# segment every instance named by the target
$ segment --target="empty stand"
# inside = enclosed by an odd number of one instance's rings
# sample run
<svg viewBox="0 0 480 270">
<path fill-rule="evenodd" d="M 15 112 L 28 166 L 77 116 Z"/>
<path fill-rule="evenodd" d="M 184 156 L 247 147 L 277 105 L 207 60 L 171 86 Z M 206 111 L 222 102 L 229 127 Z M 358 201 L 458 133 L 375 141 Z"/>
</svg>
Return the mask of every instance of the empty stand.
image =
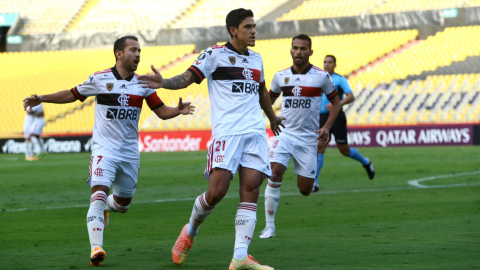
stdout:
<svg viewBox="0 0 480 270">
<path fill-rule="evenodd" d="M 306 1 L 296 8 L 285 14 L 277 20 L 281 21 L 302 20 L 324 18 L 342 17 L 355 16 L 369 13 L 373 9 L 384 1 L 382 0 L 367 0 L 363 1 L 353 0 L 310 0 Z"/>
<path fill-rule="evenodd" d="M 47 0 L 45 1 L 28 1 L 28 3 L 21 1 L 16 4 L 11 4 L 14 6 L 10 9 L 20 9 L 20 16 L 26 20 L 25 25 L 21 28 L 20 34 L 25 35 L 30 35 L 52 33 L 56 33 L 61 32 L 80 9 L 86 0 Z M 18 1 L 9 1 L 14 3 Z"/>
<path fill-rule="evenodd" d="M 480 26 L 469 26 L 467 27 L 459 27 L 445 28 L 444 32 L 439 32 L 434 36 L 429 37 L 427 40 L 421 40 L 418 44 L 390 57 L 368 69 L 350 78 L 350 83 L 354 85 L 360 83 L 364 85 L 371 83 L 377 85 L 381 83 L 391 83 L 393 80 L 404 79 L 409 75 L 419 75 L 423 72 L 436 70 L 438 67 L 451 65 L 453 61 L 463 61 L 469 56 L 476 56 L 480 55 L 480 48 L 477 41 L 480 40 Z"/>
<path fill-rule="evenodd" d="M 386 0 L 383 4 L 372 10 L 372 14 L 390 13 L 410 11 L 423 10 L 430 10 L 445 9 L 459 7 L 463 7 L 467 1 L 463 0 L 422 0 L 421 2 L 414 0 Z"/>
<path fill-rule="evenodd" d="M 93 3 L 89 9 L 87 14 L 82 15 L 78 20 L 70 25 L 66 32 L 77 33 L 99 32 L 120 31 L 129 31 L 166 28 L 191 7 L 198 0 L 169 1 L 171 0 L 145 0 L 139 1 L 117 0 L 100 0 Z"/>
<path fill-rule="evenodd" d="M 172 28 L 208 27 L 213 26 L 225 25 L 225 19 L 227 14 L 232 10 L 238 8 L 243 8 L 252 10 L 257 21 L 287 1 L 288 0 L 244 0 L 240 2 L 228 0 L 200 0 L 197 4 L 176 22 L 172 24 Z"/>
<path fill-rule="evenodd" d="M 23 98 L 35 94 L 47 94 L 69 89 L 85 81 L 93 73 L 113 66 L 115 62 L 112 50 L 108 49 L 92 50 L 42 52 L 0 53 L 0 63 L 9 63 L 9 69 L 3 69 L 0 75 L 0 89 L 7 89 L 2 94 L 2 104 L 0 112 L 10 116 L 7 125 L 2 126 L 0 133 L 23 133 L 24 114 L 22 103 Z M 193 51 L 194 45 L 180 45 L 173 46 L 143 47 L 141 61 L 137 73 L 142 74 L 150 72 L 150 64 L 154 64 L 159 68 Z M 73 112 L 77 114 L 84 104 L 78 102 L 67 104 L 44 104 L 46 120 L 53 120 L 61 116 L 67 115 Z M 61 133 L 81 130 L 86 131 L 91 131 L 91 125 L 84 126 L 81 122 L 72 121 L 69 125 L 57 125 L 53 128 L 47 127 L 46 131 Z M 92 113 L 89 121 L 94 121 Z M 76 129 L 71 129 L 71 125 L 76 125 Z M 84 103 L 92 102 L 88 100 Z"/>
</svg>

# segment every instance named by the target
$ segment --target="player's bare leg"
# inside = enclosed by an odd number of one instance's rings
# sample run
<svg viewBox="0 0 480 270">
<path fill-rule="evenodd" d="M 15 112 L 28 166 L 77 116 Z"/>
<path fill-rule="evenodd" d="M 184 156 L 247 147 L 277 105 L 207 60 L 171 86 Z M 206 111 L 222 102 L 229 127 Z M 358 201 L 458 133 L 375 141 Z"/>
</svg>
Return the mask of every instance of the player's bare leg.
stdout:
<svg viewBox="0 0 480 270">
<path fill-rule="evenodd" d="M 260 238 L 270 238 L 275 237 L 275 226 L 274 222 L 276 214 L 280 199 L 280 190 L 284 174 L 286 170 L 285 166 L 279 163 L 271 163 L 272 173 L 272 177 L 268 178 L 268 183 L 265 192 L 265 209 L 266 225 L 265 229 L 261 232 Z"/>
<path fill-rule="evenodd" d="M 184 226 L 179 236 L 172 249 L 172 259 L 176 265 L 182 265 L 186 259 L 194 241 L 195 236 L 198 234 L 199 227 L 207 217 L 214 209 L 216 204 L 221 201 L 228 191 L 232 177 L 232 173 L 228 170 L 217 168 L 213 168 L 209 176 L 209 186 L 207 191 L 196 198 L 193 208 L 189 223 Z"/>
<path fill-rule="evenodd" d="M 239 171 L 240 181 L 240 201 L 236 215 L 235 224 L 236 235 L 235 240 L 234 254 L 230 265 L 229 270 L 240 269 L 273 269 L 268 266 L 260 265 L 252 256 L 248 255 L 248 248 L 254 233 L 256 222 L 256 209 L 260 187 L 265 177 L 264 173 L 251 168 L 241 167 Z"/>
<path fill-rule="evenodd" d="M 305 196 L 308 196 L 312 191 L 315 179 L 313 178 L 309 178 L 302 176 L 298 175 L 297 178 L 297 185 L 301 194 Z"/>
<path fill-rule="evenodd" d="M 110 189 L 108 186 L 98 185 L 91 188 L 91 198 L 90 207 L 87 214 L 87 226 L 91 247 L 90 264 L 96 266 L 101 265 L 106 255 L 105 251 L 103 249 L 103 232 L 108 224 L 108 218 L 109 211 L 125 213 L 130 205 L 132 198 L 121 198 L 117 197 L 113 198 L 113 195 L 108 196 Z M 109 204 L 109 199 L 113 201 L 111 203 L 113 209 L 110 209 Z"/>
</svg>

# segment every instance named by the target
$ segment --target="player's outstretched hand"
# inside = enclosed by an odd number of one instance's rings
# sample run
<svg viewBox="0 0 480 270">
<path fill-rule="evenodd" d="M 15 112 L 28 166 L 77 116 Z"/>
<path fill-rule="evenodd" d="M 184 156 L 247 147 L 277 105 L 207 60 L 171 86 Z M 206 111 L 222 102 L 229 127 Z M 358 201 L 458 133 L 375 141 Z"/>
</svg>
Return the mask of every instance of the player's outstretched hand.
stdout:
<svg viewBox="0 0 480 270">
<path fill-rule="evenodd" d="M 38 105 L 42 102 L 41 97 L 37 96 L 38 95 L 34 95 L 30 97 L 28 97 L 23 100 L 24 109 L 26 112 L 28 107 L 32 108 Z"/>
<path fill-rule="evenodd" d="M 285 128 L 284 124 L 281 122 L 287 118 L 283 116 L 277 116 L 279 117 L 274 117 L 276 118 L 272 121 L 270 121 L 270 123 L 271 129 L 275 136 L 280 135 L 281 130 L 280 127 L 281 125 L 284 129 Z"/>
<path fill-rule="evenodd" d="M 323 127 L 318 130 L 314 132 L 319 134 L 317 138 L 317 139 L 320 143 L 327 144 L 329 139 L 329 129 L 327 129 L 324 127 Z"/>
<path fill-rule="evenodd" d="M 143 75 L 139 76 L 138 80 L 138 84 L 142 84 L 142 88 L 146 88 L 157 89 L 162 87 L 163 85 L 163 78 L 159 71 L 155 69 L 153 65 L 151 65 L 151 68 L 154 73 L 155 74 Z"/>
<path fill-rule="evenodd" d="M 179 100 L 178 109 L 180 114 L 187 115 L 192 115 L 195 110 L 195 106 L 191 105 L 191 102 L 182 102 L 182 98 L 180 96 Z"/>
</svg>

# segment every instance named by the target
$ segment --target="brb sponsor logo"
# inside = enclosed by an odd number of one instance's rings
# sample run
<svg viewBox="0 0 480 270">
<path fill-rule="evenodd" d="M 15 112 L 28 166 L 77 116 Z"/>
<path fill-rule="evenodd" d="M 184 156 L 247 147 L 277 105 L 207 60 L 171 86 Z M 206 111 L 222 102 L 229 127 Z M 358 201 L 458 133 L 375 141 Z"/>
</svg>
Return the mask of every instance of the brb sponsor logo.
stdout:
<svg viewBox="0 0 480 270">
<path fill-rule="evenodd" d="M 258 88 L 259 90 L 259 85 L 258 83 L 240 82 L 233 82 L 232 85 L 232 92 L 236 93 L 240 93 L 257 94 Z"/>
<path fill-rule="evenodd" d="M 307 108 L 307 109 L 311 107 L 311 100 L 309 99 L 286 99 L 285 102 L 285 108 Z"/>
<path fill-rule="evenodd" d="M 128 120 L 137 120 L 138 118 L 138 113 L 137 109 L 126 109 L 120 108 L 122 109 L 112 108 L 108 108 L 107 111 L 106 118 L 109 119 Z"/>
</svg>

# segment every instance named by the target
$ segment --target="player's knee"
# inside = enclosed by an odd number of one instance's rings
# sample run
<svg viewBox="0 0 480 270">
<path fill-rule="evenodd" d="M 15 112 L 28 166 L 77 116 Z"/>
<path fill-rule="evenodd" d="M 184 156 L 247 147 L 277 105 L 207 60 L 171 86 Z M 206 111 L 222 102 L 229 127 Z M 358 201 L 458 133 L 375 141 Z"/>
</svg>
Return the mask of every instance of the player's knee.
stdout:
<svg viewBox="0 0 480 270">
<path fill-rule="evenodd" d="M 227 192 L 222 192 L 221 190 L 218 190 L 214 191 L 208 191 L 206 195 L 206 200 L 209 205 L 215 205 L 218 203 L 225 197 L 226 193 Z"/>
<path fill-rule="evenodd" d="M 309 196 L 311 192 L 313 187 L 308 187 L 310 188 L 302 187 L 304 188 L 299 188 L 301 194 L 305 196 Z"/>
<path fill-rule="evenodd" d="M 273 174 L 269 179 L 271 180 L 269 181 L 276 182 L 282 182 L 282 177 L 278 175 Z"/>
</svg>

